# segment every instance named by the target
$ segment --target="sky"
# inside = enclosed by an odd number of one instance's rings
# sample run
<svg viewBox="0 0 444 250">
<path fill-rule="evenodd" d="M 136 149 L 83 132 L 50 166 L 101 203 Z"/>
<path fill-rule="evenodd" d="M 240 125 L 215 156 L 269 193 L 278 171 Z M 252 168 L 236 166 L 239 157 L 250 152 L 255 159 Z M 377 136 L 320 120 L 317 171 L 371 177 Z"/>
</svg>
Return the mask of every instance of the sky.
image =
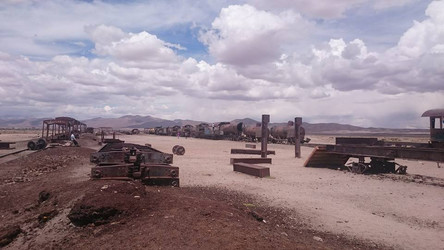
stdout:
<svg viewBox="0 0 444 250">
<path fill-rule="evenodd" d="M 81 120 L 97 117 L 119 117 L 125 115 L 149 115 L 166 119 L 190 119 L 210 122 L 225 121 L 247 117 L 260 120 L 261 114 L 270 114 L 271 122 L 284 122 L 299 117 L 310 123 L 334 122 L 367 127 L 410 128 L 427 128 L 429 123 L 421 114 L 428 109 L 444 108 L 444 1 L 408 0 L 206 0 L 125 1 L 111 0 L 76 1 L 64 0 L 45 1 L 33 0 L 1 0 L 0 8 L 0 118 L 34 118 L 68 116 Z"/>
</svg>

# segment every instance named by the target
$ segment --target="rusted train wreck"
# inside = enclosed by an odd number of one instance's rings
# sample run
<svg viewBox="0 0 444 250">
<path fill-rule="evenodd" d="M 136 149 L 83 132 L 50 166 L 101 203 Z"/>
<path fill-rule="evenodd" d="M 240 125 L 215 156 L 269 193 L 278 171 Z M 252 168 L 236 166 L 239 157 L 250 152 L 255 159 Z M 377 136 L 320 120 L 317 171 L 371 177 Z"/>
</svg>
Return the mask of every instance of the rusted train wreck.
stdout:
<svg viewBox="0 0 444 250">
<path fill-rule="evenodd" d="M 87 128 L 87 125 L 73 118 L 69 117 L 57 117 L 54 119 L 44 120 L 42 128 L 42 137 L 47 141 L 53 142 L 61 140 L 68 140 L 71 134 L 74 133 L 77 137 L 81 133 L 85 132 Z"/>
<path fill-rule="evenodd" d="M 167 185 L 179 187 L 179 167 L 169 165 L 173 163 L 173 154 L 164 153 L 149 146 L 121 142 L 109 143 L 102 147 L 98 152 L 91 154 L 90 162 L 98 164 L 91 169 L 91 179 L 104 179 L 127 180 L 140 179 L 145 185 Z"/>
<path fill-rule="evenodd" d="M 72 133 L 78 138 L 80 134 L 86 132 L 87 128 L 87 125 L 73 118 L 69 117 L 57 117 L 53 119 L 48 119 L 43 121 L 42 129 L 41 138 L 32 140 L 29 141 L 27 145 L 28 149 L 33 150 L 37 150 L 45 148 L 47 145 L 47 143 L 58 142 L 65 140 L 69 140 Z"/>
<path fill-rule="evenodd" d="M 208 123 L 201 123 L 195 126 L 190 125 L 167 127 L 145 128 L 144 133 L 168 136 L 179 136 L 199 138 L 205 139 L 220 140 L 247 141 L 253 142 L 254 141 L 262 141 L 261 128 L 261 123 L 250 125 L 246 125 L 242 122 L 237 123 L 223 122 L 210 124 Z M 271 143 L 295 144 L 294 125 L 290 120 L 286 125 L 274 125 L 269 129 L 268 140 Z M 305 129 L 301 126 L 301 143 L 309 142 L 310 138 L 305 138 Z"/>
<path fill-rule="evenodd" d="M 308 167 L 319 167 L 340 168 L 344 167 L 351 157 L 359 160 L 356 162 L 351 162 L 350 171 L 357 173 L 406 173 L 407 166 L 402 166 L 393 161 L 397 158 L 416 160 L 432 161 L 438 164 L 444 162 L 444 131 L 443 127 L 444 113 L 444 109 L 429 110 L 423 113 L 422 117 L 429 117 L 430 121 L 430 139 L 429 143 L 391 142 L 387 142 L 373 138 L 336 138 L 336 143 L 333 145 L 317 145 L 303 166 Z"/>
</svg>

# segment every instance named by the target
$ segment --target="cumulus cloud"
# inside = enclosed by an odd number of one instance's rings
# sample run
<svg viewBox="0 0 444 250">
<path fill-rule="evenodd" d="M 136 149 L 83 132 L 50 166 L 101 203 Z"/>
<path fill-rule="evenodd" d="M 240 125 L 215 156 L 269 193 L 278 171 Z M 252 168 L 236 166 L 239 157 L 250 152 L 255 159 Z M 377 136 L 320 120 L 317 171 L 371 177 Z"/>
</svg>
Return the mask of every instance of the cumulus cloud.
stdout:
<svg viewBox="0 0 444 250">
<path fill-rule="evenodd" d="M 310 24 L 299 15 L 291 11 L 286 11 L 276 15 L 269 12 L 258 10 L 252 6 L 248 5 L 233 5 L 222 9 L 219 15 L 213 22 L 210 29 L 201 34 L 200 39 L 204 44 L 208 45 L 210 54 L 222 63 L 238 65 L 260 64 L 272 61 L 280 57 L 282 45 L 294 40 L 306 32 Z"/>
<path fill-rule="evenodd" d="M 143 62 L 145 67 L 154 67 L 158 68 L 163 67 L 167 67 L 169 63 L 174 63 L 177 57 L 174 51 L 170 47 L 180 47 L 180 45 L 175 45 L 163 41 L 157 38 L 156 36 L 144 31 L 136 34 L 131 33 L 126 34 L 120 29 L 110 26 L 101 25 L 96 27 L 87 27 L 86 30 L 90 35 L 95 44 L 95 48 L 94 52 L 98 55 L 103 56 L 109 56 L 117 60 L 128 63 L 139 67 Z"/>
<path fill-rule="evenodd" d="M 48 1 L 10 0 L 0 2 L 0 42 L 3 50 L 15 55 L 24 55 L 47 59 L 56 55 L 78 53 L 86 49 L 81 43 L 89 39 L 88 34 L 84 32 L 85 27 L 104 24 L 132 31 L 153 30 L 164 30 L 176 26 L 187 24 L 206 22 L 212 18 L 213 12 L 220 8 L 226 1 L 214 1 L 210 4 L 203 0 L 195 0 L 193 5 L 181 0 L 161 1 L 125 1 L 121 2 L 96 0 L 97 1 L 64 1 L 60 0 Z"/>
<path fill-rule="evenodd" d="M 427 109 L 443 106 L 444 52 L 444 2 L 433 1 L 429 6 L 424 20 L 415 22 L 400 38 L 397 45 L 386 51 L 374 52 L 364 39 L 331 38 L 306 47 L 304 53 L 293 48 L 293 44 L 311 41 L 313 35 L 307 29 L 316 29 L 316 23 L 308 20 L 293 10 L 269 10 L 248 4 L 227 6 L 221 10 L 208 29 L 202 30 L 199 39 L 206 45 L 213 61 L 181 56 L 178 52 L 184 46 L 159 38 L 154 32 L 133 30 L 109 24 L 93 23 L 80 25 L 83 38 L 93 46 L 92 57 L 75 56 L 60 53 L 47 60 L 34 60 L 14 53 L 0 52 L 0 99 L 2 116 L 26 112 L 35 116 L 61 115 L 98 116 L 102 115 L 147 114 L 167 118 L 187 118 L 211 121 L 250 116 L 257 119 L 263 113 L 271 113 L 274 119 L 281 121 L 294 118 L 295 114 L 312 118 L 311 122 L 332 121 L 331 113 L 337 114 L 335 121 L 365 126 L 375 126 L 375 120 L 409 109 L 408 118 Z M 86 5 L 108 8 L 108 4 L 99 1 Z M 365 1 L 342 0 L 341 4 L 361 4 Z M 418 123 L 399 118 L 410 126 L 422 126 Z M 347 7 L 343 7 L 341 11 L 331 12 L 332 16 L 341 15 Z M 284 0 L 275 2 L 284 5 L 290 3 Z M 311 4 L 303 1 L 294 1 L 295 5 L 303 3 Z M 409 2 L 398 0 L 399 5 Z"/>
<path fill-rule="evenodd" d="M 312 48 L 313 57 L 308 64 L 318 76 L 312 78 L 313 84 L 323 86 L 327 84 L 338 90 L 345 91 L 364 89 L 375 90 L 387 94 L 397 94 L 405 92 L 431 92 L 444 90 L 442 83 L 444 77 L 443 68 L 436 65 L 443 65 L 444 55 L 441 49 L 444 42 L 444 1 L 433 1 L 426 10 L 427 19 L 421 22 L 415 21 L 412 27 L 405 32 L 396 46 L 382 53 L 369 52 L 363 40 L 356 39 L 347 43 L 342 39 L 332 39 L 323 46 Z"/>
</svg>

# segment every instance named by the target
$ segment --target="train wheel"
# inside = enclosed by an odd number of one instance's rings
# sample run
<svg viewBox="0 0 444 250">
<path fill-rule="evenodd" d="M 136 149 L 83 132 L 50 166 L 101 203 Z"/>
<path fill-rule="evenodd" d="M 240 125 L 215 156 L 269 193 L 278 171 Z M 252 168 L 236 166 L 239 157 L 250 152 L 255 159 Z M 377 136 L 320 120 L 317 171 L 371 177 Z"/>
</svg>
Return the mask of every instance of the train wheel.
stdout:
<svg viewBox="0 0 444 250">
<path fill-rule="evenodd" d="M 369 168 L 367 164 L 363 163 L 353 163 L 352 168 L 352 172 L 358 174 L 362 174 Z"/>
</svg>

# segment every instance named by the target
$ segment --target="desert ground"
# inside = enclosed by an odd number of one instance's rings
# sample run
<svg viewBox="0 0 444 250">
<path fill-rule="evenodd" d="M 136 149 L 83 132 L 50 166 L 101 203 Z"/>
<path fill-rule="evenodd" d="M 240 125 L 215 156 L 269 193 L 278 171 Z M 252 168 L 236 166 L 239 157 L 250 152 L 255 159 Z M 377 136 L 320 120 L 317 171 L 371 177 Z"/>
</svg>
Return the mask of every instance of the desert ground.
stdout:
<svg viewBox="0 0 444 250">
<path fill-rule="evenodd" d="M 133 143 L 144 144 L 148 143 L 158 150 L 170 153 L 173 145 L 182 145 L 187 150 L 183 156 L 174 156 L 174 165 L 180 168 L 180 188 L 144 187 L 137 182 L 93 181 L 89 179 L 89 154 L 99 148 L 96 141 L 85 139 L 80 140 L 81 147 L 59 147 L 32 153 L 27 152 L 12 156 L 6 162 L 0 163 L 0 204 L 2 235 L 16 231 L 11 243 L 5 245 L 5 249 L 42 248 L 96 248 L 215 249 L 271 249 L 444 249 L 444 166 L 438 167 L 436 162 L 397 160 L 400 164 L 408 166 L 407 175 L 403 176 L 391 174 L 359 175 L 345 171 L 319 168 L 304 168 L 303 163 L 314 148 L 302 146 L 302 158 L 294 158 L 294 146 L 269 143 L 268 150 L 275 150 L 276 155 L 269 155 L 274 160 L 270 167 L 271 177 L 259 178 L 235 172 L 230 164 L 230 148 L 245 148 L 245 142 L 221 141 L 148 135 L 120 135 L 119 139 Z M 80 226 L 74 225 L 67 217 L 75 207 L 88 206 L 92 207 L 100 203 L 124 212 L 104 222 Z M 25 141 L 36 135 L 31 133 L 13 135 L 1 133 L 0 140 Z M 333 136 L 310 136 L 315 143 L 333 143 Z M 414 141 L 426 141 L 428 138 L 405 138 Z M 257 220 L 258 214 L 264 220 Z M 1 155 L 9 150 L 1 150 Z"/>
</svg>

